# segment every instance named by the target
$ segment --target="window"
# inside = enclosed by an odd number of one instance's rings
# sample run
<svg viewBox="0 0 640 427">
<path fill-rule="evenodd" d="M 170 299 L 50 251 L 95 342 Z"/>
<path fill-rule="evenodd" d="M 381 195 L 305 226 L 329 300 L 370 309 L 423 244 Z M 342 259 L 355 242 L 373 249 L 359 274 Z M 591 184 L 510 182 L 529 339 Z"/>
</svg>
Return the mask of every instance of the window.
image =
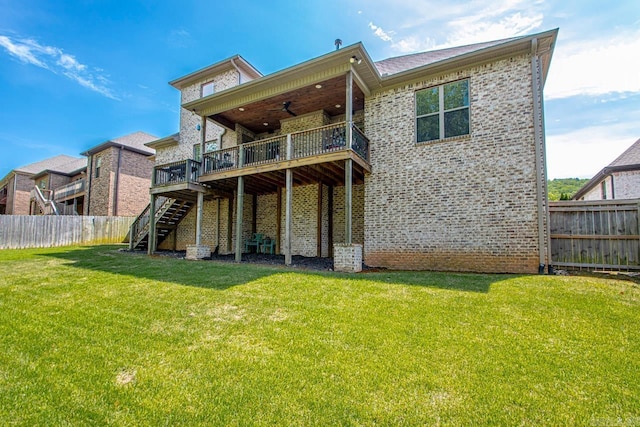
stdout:
<svg viewBox="0 0 640 427">
<path fill-rule="evenodd" d="M 214 93 L 214 82 L 210 82 L 202 84 L 201 89 L 201 96 L 204 97 L 211 95 Z"/>
<path fill-rule="evenodd" d="M 201 159 L 201 145 L 199 144 L 194 144 L 193 147 L 193 160 L 198 161 L 202 160 Z"/>
<path fill-rule="evenodd" d="M 100 171 L 102 160 L 101 156 L 100 158 L 99 156 L 96 160 L 95 174 L 95 178 L 99 178 L 100 174 Z"/>
<path fill-rule="evenodd" d="M 605 180 L 601 182 L 601 196 L 603 200 L 606 200 L 607 198 L 607 189 L 606 178 Z"/>
<path fill-rule="evenodd" d="M 40 189 L 44 190 L 46 187 L 46 182 L 45 180 L 41 180 L 39 184 Z"/>
<path fill-rule="evenodd" d="M 419 143 L 469 134 L 469 79 L 421 90 L 416 92 L 416 141 Z"/>
<path fill-rule="evenodd" d="M 204 145 L 204 151 L 205 153 L 209 153 L 218 149 L 218 141 L 217 139 L 213 139 L 215 140 L 205 142 Z"/>
</svg>

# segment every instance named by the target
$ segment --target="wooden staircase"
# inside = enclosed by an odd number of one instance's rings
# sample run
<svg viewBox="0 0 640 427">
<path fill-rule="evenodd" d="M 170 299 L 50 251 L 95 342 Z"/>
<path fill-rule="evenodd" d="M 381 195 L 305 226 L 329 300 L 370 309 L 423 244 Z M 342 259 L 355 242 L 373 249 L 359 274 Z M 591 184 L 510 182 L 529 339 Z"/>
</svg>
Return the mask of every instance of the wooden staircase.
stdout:
<svg viewBox="0 0 640 427">
<path fill-rule="evenodd" d="M 164 241 L 168 236 L 186 216 L 193 207 L 194 203 L 190 201 L 162 197 L 158 197 L 156 201 L 155 212 L 157 234 L 156 235 L 156 241 L 158 245 Z M 145 250 L 148 248 L 149 232 L 150 205 L 148 205 L 132 224 L 129 235 L 129 246 L 130 250 Z"/>
<path fill-rule="evenodd" d="M 41 214 L 46 215 L 59 215 L 59 213 L 55 202 L 52 197 L 53 193 L 51 190 L 46 190 L 42 191 L 37 185 L 31 191 L 30 195 L 31 199 L 36 200 L 39 209 Z"/>
</svg>

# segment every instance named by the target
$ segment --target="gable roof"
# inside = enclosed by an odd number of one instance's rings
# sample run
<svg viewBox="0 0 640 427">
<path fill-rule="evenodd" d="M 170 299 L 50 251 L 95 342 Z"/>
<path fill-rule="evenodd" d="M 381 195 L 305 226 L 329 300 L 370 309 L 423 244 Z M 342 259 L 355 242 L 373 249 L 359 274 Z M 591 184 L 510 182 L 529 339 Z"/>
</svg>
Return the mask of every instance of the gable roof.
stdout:
<svg viewBox="0 0 640 427">
<path fill-rule="evenodd" d="M 607 166 L 601 170 L 579 190 L 575 194 L 572 199 L 577 201 L 597 185 L 605 178 L 609 175 L 614 172 L 629 171 L 640 170 L 640 139 L 639 139 Z"/>
<path fill-rule="evenodd" d="M 180 141 L 180 133 L 176 133 L 160 139 L 145 143 L 146 146 L 153 149 L 164 148 L 172 146 L 178 145 Z"/>
<path fill-rule="evenodd" d="M 16 168 L 13 171 L 31 175 L 39 173 L 45 170 L 50 170 L 61 171 L 66 169 L 68 164 L 78 161 L 82 161 L 86 167 L 86 159 L 73 157 L 65 155 L 59 155 L 46 159 Z"/>
<path fill-rule="evenodd" d="M 151 155 L 155 154 L 155 150 L 144 145 L 147 143 L 158 139 L 158 137 L 144 132 L 139 131 L 131 134 L 109 140 L 94 147 L 80 154 L 87 156 L 97 153 L 111 147 L 123 148 L 146 155 Z"/>
<path fill-rule="evenodd" d="M 67 173 L 79 170 L 86 167 L 86 158 L 78 158 L 66 155 L 58 155 L 53 157 L 19 167 L 12 170 L 0 180 L 0 186 L 4 185 L 11 175 L 18 173 L 32 177 L 40 174 L 45 171 L 54 171 L 63 173 Z"/>
<path fill-rule="evenodd" d="M 376 67 L 382 76 L 395 74 L 404 71 L 449 59 L 465 54 L 476 52 L 482 49 L 513 41 L 524 37 L 514 37 L 505 39 L 467 45 L 417 53 L 394 57 L 375 62 Z"/>
<path fill-rule="evenodd" d="M 312 87 L 316 83 L 342 77 L 351 68 L 355 73 L 357 85 L 366 96 L 377 90 L 385 90 L 428 75 L 436 75 L 516 55 L 528 54 L 533 52 L 540 58 L 543 84 L 546 79 L 558 31 L 554 29 L 541 33 L 434 51 L 401 56 L 376 62 L 372 61 L 362 42 L 342 48 L 282 70 L 183 104 L 182 107 L 199 115 L 212 116 L 294 91 Z"/>
<path fill-rule="evenodd" d="M 227 70 L 234 69 L 247 75 L 254 79 L 264 76 L 260 72 L 248 62 L 241 55 L 236 55 L 218 62 L 214 64 L 191 73 L 185 76 L 176 79 L 169 82 L 169 84 L 179 90 L 209 76 L 220 73 Z"/>
<path fill-rule="evenodd" d="M 38 177 L 50 173 L 54 173 L 69 176 L 75 175 L 79 173 L 87 168 L 87 158 L 73 158 L 73 160 L 59 165 L 55 165 L 46 169 L 44 169 L 39 172 L 35 174 L 31 177 L 35 179 Z"/>
<path fill-rule="evenodd" d="M 611 163 L 609 165 L 610 168 L 635 165 L 640 165 L 640 139 L 639 139 L 633 144 Z"/>
</svg>

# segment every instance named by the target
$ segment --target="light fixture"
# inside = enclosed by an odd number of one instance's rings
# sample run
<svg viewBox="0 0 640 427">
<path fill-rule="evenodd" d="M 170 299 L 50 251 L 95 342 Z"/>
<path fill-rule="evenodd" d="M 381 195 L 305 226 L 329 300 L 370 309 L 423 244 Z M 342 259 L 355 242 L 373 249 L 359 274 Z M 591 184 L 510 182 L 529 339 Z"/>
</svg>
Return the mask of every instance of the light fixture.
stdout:
<svg viewBox="0 0 640 427">
<path fill-rule="evenodd" d="M 199 131 L 201 130 L 201 125 L 199 124 L 196 125 L 196 130 Z"/>
<path fill-rule="evenodd" d="M 341 105 L 340 104 L 336 104 L 335 107 L 336 108 L 341 108 Z"/>
<path fill-rule="evenodd" d="M 264 126 L 268 126 L 269 124 L 266 122 L 263 123 Z"/>
<path fill-rule="evenodd" d="M 363 61 L 355 56 L 355 55 L 350 58 L 350 63 L 355 63 L 359 64 Z"/>
<path fill-rule="evenodd" d="M 315 87 L 317 89 L 321 89 L 322 87 L 322 85 L 320 84 L 316 84 Z"/>
<path fill-rule="evenodd" d="M 243 107 L 239 107 L 238 110 L 242 112 L 243 111 L 245 111 L 245 108 Z"/>
</svg>

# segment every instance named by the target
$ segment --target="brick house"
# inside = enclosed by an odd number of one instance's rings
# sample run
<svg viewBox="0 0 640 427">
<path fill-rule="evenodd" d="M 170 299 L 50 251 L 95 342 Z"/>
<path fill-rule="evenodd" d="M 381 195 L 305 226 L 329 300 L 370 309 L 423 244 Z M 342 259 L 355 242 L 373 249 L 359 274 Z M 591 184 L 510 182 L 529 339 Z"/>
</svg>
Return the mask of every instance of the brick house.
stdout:
<svg viewBox="0 0 640 427">
<path fill-rule="evenodd" d="M 0 181 L 0 213 L 22 215 L 55 214 L 105 216 L 136 216 L 144 209 L 148 202 L 147 193 L 151 183 L 154 150 L 143 144 L 157 140 L 157 137 L 143 132 L 138 132 L 104 142 L 82 153 L 86 157 L 78 158 L 62 155 L 31 164 L 14 170 Z"/>
<path fill-rule="evenodd" d="M 157 137 L 144 132 L 137 132 L 110 140 L 100 144 L 82 153 L 87 159 L 87 198 L 84 208 L 84 215 L 105 216 L 136 216 L 143 210 L 148 203 L 148 198 L 143 196 L 150 188 L 153 165 L 153 160 L 149 157 L 154 155 L 155 151 L 143 144 L 159 139 Z"/>
<path fill-rule="evenodd" d="M 180 133 L 146 144 L 157 150 L 150 197 L 157 215 L 140 217 L 131 246 L 147 246 L 150 253 L 157 248 L 187 250 L 187 258 L 204 258 L 213 250 L 234 254 L 238 261 L 246 250 L 276 250 L 290 264 L 292 255 L 333 257 L 335 270 L 358 271 L 362 265 L 407 269 L 494 272 L 540 272 L 548 262 L 548 223 L 542 92 L 557 35 L 555 31 L 374 61 L 359 42 L 264 77 L 239 55 L 170 82 L 181 94 Z M 257 244 L 255 240 L 267 239 L 271 245 Z"/>
<path fill-rule="evenodd" d="M 32 203 L 32 193 L 36 185 L 42 190 L 53 190 L 52 186 L 62 183 L 74 174 L 79 173 L 83 166 L 86 167 L 86 159 L 73 157 L 65 155 L 60 155 L 17 168 L 8 173 L 0 182 L 0 214 L 15 215 L 30 215 L 35 209 Z"/>
<path fill-rule="evenodd" d="M 86 158 L 79 158 L 73 161 L 55 169 L 45 169 L 36 174 L 32 177 L 35 186 L 31 192 L 29 214 L 33 215 L 44 214 L 51 214 L 54 206 L 58 214 L 74 215 L 82 214 L 84 202 L 84 178 L 86 174 Z"/>
<path fill-rule="evenodd" d="M 640 138 L 617 158 L 607 166 L 600 171 L 589 181 L 573 196 L 573 200 L 596 200 L 619 199 L 636 199 L 640 198 Z"/>
</svg>

